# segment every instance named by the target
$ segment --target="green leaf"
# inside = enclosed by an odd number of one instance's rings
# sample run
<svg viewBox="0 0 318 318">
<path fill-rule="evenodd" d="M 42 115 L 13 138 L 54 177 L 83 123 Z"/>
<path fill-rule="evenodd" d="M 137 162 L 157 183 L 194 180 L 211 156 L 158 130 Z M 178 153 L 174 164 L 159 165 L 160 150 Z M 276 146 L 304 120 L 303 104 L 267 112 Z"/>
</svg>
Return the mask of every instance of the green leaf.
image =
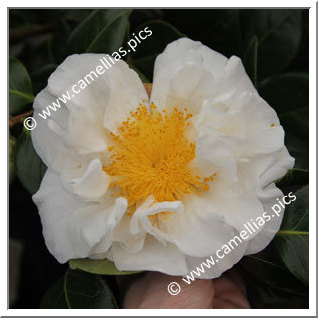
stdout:
<svg viewBox="0 0 318 318">
<path fill-rule="evenodd" d="M 15 166 L 14 157 L 15 149 L 16 139 L 12 136 L 10 134 L 9 141 L 9 183 L 10 185 L 15 176 Z"/>
<path fill-rule="evenodd" d="M 309 270 L 309 186 L 305 186 L 294 193 L 297 199 L 286 208 L 281 228 L 275 238 L 275 244 L 282 260 L 290 271 L 292 273 L 302 282 L 308 286 Z"/>
<path fill-rule="evenodd" d="M 308 74 L 302 73 L 286 73 L 286 74 L 267 80 L 260 84 L 259 90 L 261 95 L 277 112 L 283 127 L 286 133 L 286 145 L 292 156 L 294 156 L 296 160 L 295 167 L 298 168 L 308 169 L 309 128 L 309 83 Z"/>
<path fill-rule="evenodd" d="M 257 66 L 258 56 L 258 38 L 255 36 L 253 36 L 248 46 L 244 55 L 243 61 L 247 72 L 250 77 L 252 80 L 255 86 L 257 85 L 257 70 L 258 64 Z"/>
<path fill-rule="evenodd" d="M 9 62 L 9 109 L 10 115 L 14 115 L 20 112 L 29 104 L 33 102 L 34 98 L 32 91 L 31 81 L 28 73 L 26 69 L 20 61 L 14 57 L 10 57 Z"/>
<path fill-rule="evenodd" d="M 242 46 L 242 37 L 240 23 L 240 9 L 230 9 L 232 10 L 224 9 L 220 9 L 216 10 L 209 10 L 211 11 L 204 10 L 207 15 L 203 15 L 207 19 L 198 32 L 198 36 L 204 44 L 228 57 L 235 55 L 240 55 L 240 50 Z M 197 20 L 202 20 L 202 16 L 202 14 L 197 16 Z M 191 16 L 193 12 L 189 13 Z"/>
<path fill-rule="evenodd" d="M 240 9 L 216 9 L 218 10 L 204 9 L 189 10 L 179 9 L 164 9 L 164 19 L 190 38 L 194 40 L 200 40 L 203 44 L 208 46 L 214 50 L 223 54 L 228 57 L 234 55 L 240 55 L 241 39 L 240 21 L 239 18 Z"/>
<path fill-rule="evenodd" d="M 309 141 L 304 138 L 299 137 L 298 135 L 294 135 L 289 132 L 287 132 L 285 136 L 285 143 L 287 148 L 290 153 L 295 159 L 295 168 L 303 169 L 307 169 L 308 171 L 309 165 Z"/>
<path fill-rule="evenodd" d="M 256 9 L 254 10 L 241 10 L 241 16 L 242 32 L 246 42 L 248 44 L 254 36 L 257 36 L 259 40 L 258 45 L 259 49 L 258 58 L 258 77 L 262 79 L 272 75 L 277 74 L 289 66 L 289 65 L 294 58 L 300 45 L 302 31 L 301 10 L 293 9 Z"/>
<path fill-rule="evenodd" d="M 138 34 L 140 30 L 143 30 L 146 26 L 152 31 L 152 35 L 138 45 L 135 53 L 131 56 L 132 60 L 132 64 L 136 67 L 149 79 L 153 79 L 153 72 L 154 62 L 157 55 L 161 53 L 169 43 L 176 40 L 181 37 L 184 37 L 185 35 L 181 33 L 174 27 L 168 23 L 161 21 L 154 20 L 143 24 L 138 27 L 133 33 Z"/>
<path fill-rule="evenodd" d="M 308 74 L 304 73 L 285 73 L 285 74 L 269 79 L 260 84 L 260 92 L 263 97 L 272 105 L 277 112 L 280 118 L 296 117 L 302 112 L 308 108 L 309 102 L 309 81 Z M 307 123 L 302 123 L 308 126 L 308 121 Z M 308 116 L 306 119 L 308 120 Z"/>
<path fill-rule="evenodd" d="M 69 308 L 65 298 L 64 287 L 64 276 L 58 280 L 58 281 L 51 285 L 44 295 L 41 301 L 40 305 L 40 309 L 67 309 Z"/>
<path fill-rule="evenodd" d="M 253 309 L 293 309 L 308 308 L 308 292 L 302 295 L 294 294 L 270 287 L 261 283 L 256 283 L 253 281 L 247 281 L 248 290 L 248 294 L 249 302 Z M 246 279 L 249 280 L 248 276 Z M 290 283 L 293 284 L 292 280 Z"/>
<path fill-rule="evenodd" d="M 96 260 L 88 259 L 84 258 L 86 259 L 78 259 L 70 260 L 69 263 L 70 268 L 74 270 L 77 269 L 87 272 L 95 274 L 106 275 L 127 275 L 139 273 L 139 271 L 120 271 L 115 267 L 114 263 L 108 260 Z"/>
<path fill-rule="evenodd" d="M 48 79 L 50 75 L 54 72 L 57 66 L 56 64 L 46 64 L 42 67 L 35 70 L 31 75 L 32 82 L 33 86 L 34 94 L 36 94 L 46 87 L 48 83 Z"/>
<path fill-rule="evenodd" d="M 32 142 L 30 132 L 24 128 L 18 138 L 16 145 L 16 174 L 23 186 L 33 195 L 38 189 L 40 185 L 46 170 L 46 166 L 45 165 L 35 151 Z"/>
<path fill-rule="evenodd" d="M 240 262 L 240 266 L 248 273 L 252 276 L 254 283 L 259 283 L 265 286 L 278 290 L 283 291 L 287 293 L 299 295 L 305 295 L 308 293 L 308 289 L 304 286 L 290 274 L 288 270 L 282 266 L 276 263 L 276 260 L 272 257 L 263 252 L 253 255 L 244 257 Z"/>
<path fill-rule="evenodd" d="M 295 168 L 293 169 L 289 169 L 286 175 L 280 179 L 275 182 L 277 186 L 281 189 L 288 187 L 292 187 L 296 186 L 299 187 L 307 185 L 309 182 L 309 171 L 304 169 L 299 169 Z"/>
<path fill-rule="evenodd" d="M 107 10 L 95 10 L 81 23 L 76 27 L 70 35 L 67 45 L 70 53 L 82 53 L 86 52 L 103 53 L 107 53 L 111 54 L 121 46 L 124 40 L 125 36 L 127 22 L 132 10 L 114 9 Z"/>
<path fill-rule="evenodd" d="M 91 9 L 67 9 L 66 12 L 65 17 L 70 20 L 74 21 L 79 22 L 83 21 L 93 10 Z"/>
<path fill-rule="evenodd" d="M 111 290 L 103 277 L 79 271 L 75 271 L 68 269 L 63 278 L 53 285 L 46 293 L 41 301 L 40 308 L 45 309 L 66 309 L 64 308 L 73 309 L 115 309 L 117 306 L 115 299 Z"/>
<path fill-rule="evenodd" d="M 72 30 L 68 22 L 65 18 L 59 18 L 55 24 L 54 32 L 53 32 L 51 37 L 48 42 L 48 54 L 50 58 L 50 62 L 46 64 L 58 64 L 62 63 L 65 58 L 72 52 L 68 52 L 68 47 L 65 45 L 61 45 L 61 43 L 67 43 L 68 40 Z"/>
</svg>

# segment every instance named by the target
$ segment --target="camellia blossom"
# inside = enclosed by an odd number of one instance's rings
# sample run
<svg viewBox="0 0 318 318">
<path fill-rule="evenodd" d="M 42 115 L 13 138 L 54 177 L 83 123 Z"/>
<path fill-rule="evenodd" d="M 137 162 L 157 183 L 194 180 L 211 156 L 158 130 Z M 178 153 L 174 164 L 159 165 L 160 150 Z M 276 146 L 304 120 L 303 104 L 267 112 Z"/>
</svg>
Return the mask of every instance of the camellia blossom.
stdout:
<svg viewBox="0 0 318 318">
<path fill-rule="evenodd" d="M 184 275 L 200 264 L 243 230 L 245 223 L 260 216 L 271 208 L 283 194 L 273 182 L 283 176 L 295 163 L 284 145 L 284 131 L 275 112 L 259 95 L 246 73 L 240 59 L 234 56 L 229 59 L 198 42 L 183 38 L 169 44 L 155 60 L 152 92 L 149 98 L 139 77 L 124 61 L 118 61 L 93 83 L 45 120 L 40 120 L 32 133 L 33 146 L 48 168 L 37 193 L 33 196 L 41 217 L 46 245 L 59 262 L 63 263 L 71 259 L 86 258 L 111 260 L 119 270 L 145 270 L 158 271 L 172 275 Z M 69 56 L 49 78 L 47 87 L 38 94 L 34 102 L 34 117 L 81 78 L 96 68 L 104 54 L 81 54 Z M 279 229 L 283 214 L 282 210 L 280 215 L 273 218 L 200 277 L 213 278 L 230 268 L 245 255 L 258 252 L 266 247 Z"/>
</svg>

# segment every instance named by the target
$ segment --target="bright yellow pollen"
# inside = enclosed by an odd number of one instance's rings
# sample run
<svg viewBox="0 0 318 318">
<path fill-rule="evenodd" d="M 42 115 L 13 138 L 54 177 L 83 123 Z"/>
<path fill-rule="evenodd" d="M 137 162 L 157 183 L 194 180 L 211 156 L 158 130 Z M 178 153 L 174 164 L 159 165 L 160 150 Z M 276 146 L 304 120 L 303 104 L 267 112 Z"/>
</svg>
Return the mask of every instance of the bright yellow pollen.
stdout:
<svg viewBox="0 0 318 318">
<path fill-rule="evenodd" d="M 165 111 L 159 112 L 154 104 L 152 104 L 150 113 L 145 105 L 139 104 L 135 112 L 131 112 L 131 116 L 119 127 L 119 135 L 111 134 L 114 144 L 107 149 L 111 152 L 111 163 L 103 168 L 106 173 L 113 177 L 111 186 L 115 194 L 127 198 L 129 209 L 128 214 L 132 214 L 136 209 L 136 205 L 145 200 L 148 196 L 153 195 L 158 202 L 180 200 L 187 194 L 210 190 L 208 182 L 213 180 L 213 176 L 202 179 L 192 171 L 189 164 L 195 157 L 195 144 L 188 141 L 185 136 L 185 132 L 192 123 L 188 120 L 193 116 L 186 111 L 180 111 L 177 107 L 170 112 Z"/>
</svg>

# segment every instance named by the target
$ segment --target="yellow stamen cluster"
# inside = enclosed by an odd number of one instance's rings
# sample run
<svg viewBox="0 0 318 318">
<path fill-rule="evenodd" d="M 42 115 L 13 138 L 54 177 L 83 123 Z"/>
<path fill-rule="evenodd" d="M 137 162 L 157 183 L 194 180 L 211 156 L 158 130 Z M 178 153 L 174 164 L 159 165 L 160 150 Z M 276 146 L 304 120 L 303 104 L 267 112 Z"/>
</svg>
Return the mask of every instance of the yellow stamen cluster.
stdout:
<svg viewBox="0 0 318 318">
<path fill-rule="evenodd" d="M 160 113 L 152 103 L 150 113 L 145 105 L 140 104 L 135 112 L 131 112 L 131 116 L 120 125 L 118 135 L 112 134 L 113 145 L 107 149 L 111 152 L 111 163 L 103 168 L 106 173 L 113 177 L 111 185 L 116 194 L 127 198 L 130 214 L 134 212 L 137 204 L 145 200 L 148 196 L 153 195 L 157 202 L 166 201 L 182 200 L 183 196 L 192 192 L 197 193 L 209 190 L 208 182 L 213 180 L 213 176 L 202 179 L 192 171 L 189 165 L 195 157 L 195 144 L 188 141 L 184 134 L 191 124 L 190 119 L 192 115 L 188 113 L 186 109 L 182 111 L 176 107 L 169 114 L 165 109 Z"/>
</svg>

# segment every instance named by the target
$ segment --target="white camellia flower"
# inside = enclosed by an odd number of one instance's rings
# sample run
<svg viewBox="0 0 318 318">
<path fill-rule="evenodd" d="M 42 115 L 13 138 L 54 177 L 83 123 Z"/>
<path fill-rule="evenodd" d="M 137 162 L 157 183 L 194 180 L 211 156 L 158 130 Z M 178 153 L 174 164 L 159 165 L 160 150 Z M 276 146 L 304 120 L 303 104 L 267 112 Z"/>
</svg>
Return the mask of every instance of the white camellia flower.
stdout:
<svg viewBox="0 0 318 318">
<path fill-rule="evenodd" d="M 199 265 L 244 229 L 244 224 L 259 217 L 282 197 L 282 193 L 273 182 L 283 176 L 295 163 L 284 145 L 284 131 L 275 112 L 257 93 L 245 71 L 240 59 L 234 56 L 229 59 L 198 42 L 183 38 L 168 45 L 155 61 L 153 84 L 150 100 L 137 74 L 123 61 L 118 61 L 99 78 L 45 120 L 38 120 L 37 128 L 31 132 L 34 148 L 48 167 L 39 190 L 33 197 L 41 216 L 43 232 L 48 249 L 60 263 L 79 258 L 110 259 L 119 270 L 145 270 L 158 271 L 172 275 L 184 275 Z M 34 117 L 96 67 L 104 54 L 81 54 L 69 56 L 49 78 L 47 87 L 34 100 Z M 266 247 L 279 229 L 284 211 L 263 226 L 260 230 L 239 245 L 200 278 L 215 278 L 230 268 L 245 255 L 258 252 Z"/>
</svg>

